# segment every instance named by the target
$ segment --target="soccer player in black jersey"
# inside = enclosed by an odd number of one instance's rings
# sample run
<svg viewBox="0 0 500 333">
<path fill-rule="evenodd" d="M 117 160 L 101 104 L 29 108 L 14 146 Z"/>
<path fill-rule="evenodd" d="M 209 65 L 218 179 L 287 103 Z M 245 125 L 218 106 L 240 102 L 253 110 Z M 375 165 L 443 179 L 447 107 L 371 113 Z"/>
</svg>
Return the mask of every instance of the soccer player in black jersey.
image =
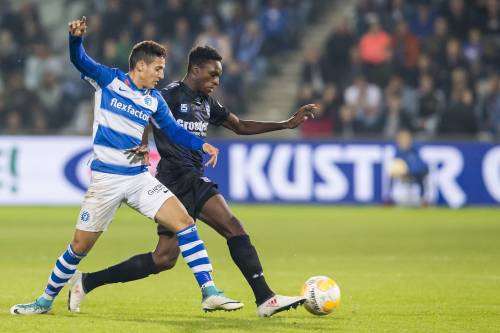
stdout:
<svg viewBox="0 0 500 333">
<path fill-rule="evenodd" d="M 157 178 L 178 197 L 194 220 L 200 219 L 226 238 L 231 256 L 254 292 L 258 316 L 271 316 L 278 312 L 296 307 L 304 302 L 304 298 L 300 296 L 291 297 L 278 295 L 273 292 L 266 282 L 258 255 L 241 223 L 234 215 L 223 197 L 217 190 L 217 185 L 203 175 L 202 155 L 175 144 L 157 128 L 153 126 L 155 142 L 161 157 L 157 170 Z M 272 122 L 241 120 L 209 95 L 218 85 L 222 70 L 221 57 L 216 50 L 208 46 L 193 48 L 189 55 L 187 73 L 182 81 L 172 83 L 165 88 L 161 92 L 178 123 L 192 133 L 201 137 L 206 137 L 208 124 L 225 127 L 240 135 L 248 135 L 295 128 L 309 118 L 313 118 L 316 106 L 312 104 L 302 106 L 288 121 Z M 98 272 L 79 274 L 77 280 L 73 282 L 69 300 L 69 310 L 78 308 L 86 294 L 99 286 L 112 283 L 133 281 L 173 268 L 180 253 L 174 233 L 158 225 L 159 241 L 154 251 L 134 256 L 123 262 Z M 147 154 L 145 146 L 132 150 L 136 154 Z"/>
</svg>

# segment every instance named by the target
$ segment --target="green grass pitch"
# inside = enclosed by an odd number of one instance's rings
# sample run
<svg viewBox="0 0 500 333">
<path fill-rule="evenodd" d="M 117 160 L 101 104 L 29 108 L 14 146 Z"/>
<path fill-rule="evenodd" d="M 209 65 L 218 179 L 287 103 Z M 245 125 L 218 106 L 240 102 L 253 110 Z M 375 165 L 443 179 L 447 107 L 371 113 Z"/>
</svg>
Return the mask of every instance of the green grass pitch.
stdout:
<svg viewBox="0 0 500 333">
<path fill-rule="evenodd" d="M 0 207 L 0 332 L 184 332 L 455 332 L 500 332 L 500 209 L 425 209 L 282 206 L 234 206 L 234 212 L 245 224 L 260 255 L 268 282 L 277 293 L 297 294 L 303 282 L 312 275 L 326 275 L 335 279 L 342 290 L 342 304 L 332 315 L 316 318 L 301 308 L 279 314 L 271 318 L 257 318 L 251 290 L 231 260 L 224 240 L 203 224 L 199 223 L 201 233 L 213 262 L 216 284 L 230 296 L 242 300 L 246 305 L 242 311 L 226 313 L 203 313 L 200 308 L 200 295 L 194 279 L 180 257 L 175 269 L 133 283 L 105 286 L 92 292 L 83 305 L 81 314 L 71 314 L 66 309 L 66 288 L 57 299 L 52 314 L 39 316 L 11 316 L 8 309 L 15 303 L 32 301 L 42 291 L 56 258 L 65 248 L 71 237 L 79 209 L 74 207 L 54 208 Z M 136 254 L 151 250 L 156 243 L 155 225 L 130 209 L 121 208 L 112 225 L 80 267 L 84 271 L 100 269 Z"/>
</svg>

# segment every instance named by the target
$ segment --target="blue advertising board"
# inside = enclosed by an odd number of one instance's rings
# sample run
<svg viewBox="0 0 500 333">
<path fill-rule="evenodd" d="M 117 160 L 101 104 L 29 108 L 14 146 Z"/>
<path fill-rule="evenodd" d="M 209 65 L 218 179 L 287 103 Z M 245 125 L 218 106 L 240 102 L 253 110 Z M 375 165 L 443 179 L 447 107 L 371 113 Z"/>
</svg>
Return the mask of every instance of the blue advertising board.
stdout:
<svg viewBox="0 0 500 333">
<path fill-rule="evenodd" d="M 388 170 L 394 158 L 395 148 L 391 143 L 340 142 L 326 141 L 303 142 L 291 141 L 212 141 L 222 150 L 217 168 L 207 168 L 206 175 L 219 184 L 220 191 L 229 201 L 247 203 L 309 203 L 332 204 L 380 204 L 390 194 Z M 426 143 L 418 146 L 419 154 L 429 167 L 430 172 L 426 184 L 426 194 L 431 203 L 459 207 L 467 205 L 498 205 L 500 201 L 500 145 L 484 143 Z"/>
</svg>

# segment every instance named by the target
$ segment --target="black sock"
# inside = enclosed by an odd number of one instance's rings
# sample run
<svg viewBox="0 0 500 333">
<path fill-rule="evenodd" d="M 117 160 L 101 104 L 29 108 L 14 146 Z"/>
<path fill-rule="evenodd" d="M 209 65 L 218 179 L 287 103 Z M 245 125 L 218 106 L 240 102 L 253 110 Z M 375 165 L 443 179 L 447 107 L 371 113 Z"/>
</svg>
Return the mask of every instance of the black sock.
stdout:
<svg viewBox="0 0 500 333">
<path fill-rule="evenodd" d="M 254 247 L 251 243 L 248 235 L 242 235 L 233 237 L 227 240 L 228 245 L 232 259 L 238 267 L 248 282 L 255 296 L 257 305 L 259 305 L 274 295 L 273 291 L 268 286 L 263 275 L 263 270 L 256 251 Z"/>
<path fill-rule="evenodd" d="M 103 270 L 91 273 L 83 273 L 82 280 L 83 288 L 87 294 L 94 289 L 102 285 L 120 282 L 126 282 L 141 279 L 146 277 L 154 273 L 158 273 L 158 271 L 152 257 L 152 252 L 148 253 L 140 254 L 132 257 L 125 261 L 113 266 L 107 268 Z"/>
</svg>

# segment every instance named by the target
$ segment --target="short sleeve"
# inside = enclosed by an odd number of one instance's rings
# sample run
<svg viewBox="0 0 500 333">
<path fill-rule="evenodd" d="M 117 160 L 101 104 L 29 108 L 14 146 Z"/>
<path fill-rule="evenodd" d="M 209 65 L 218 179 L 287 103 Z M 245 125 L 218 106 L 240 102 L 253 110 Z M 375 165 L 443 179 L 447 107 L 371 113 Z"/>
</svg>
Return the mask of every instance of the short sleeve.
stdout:
<svg viewBox="0 0 500 333">
<path fill-rule="evenodd" d="M 221 126 L 228 117 L 229 116 L 229 112 L 226 107 L 221 104 L 220 102 L 210 97 L 209 99 L 210 107 L 210 116 L 209 123 L 215 126 Z"/>
</svg>

